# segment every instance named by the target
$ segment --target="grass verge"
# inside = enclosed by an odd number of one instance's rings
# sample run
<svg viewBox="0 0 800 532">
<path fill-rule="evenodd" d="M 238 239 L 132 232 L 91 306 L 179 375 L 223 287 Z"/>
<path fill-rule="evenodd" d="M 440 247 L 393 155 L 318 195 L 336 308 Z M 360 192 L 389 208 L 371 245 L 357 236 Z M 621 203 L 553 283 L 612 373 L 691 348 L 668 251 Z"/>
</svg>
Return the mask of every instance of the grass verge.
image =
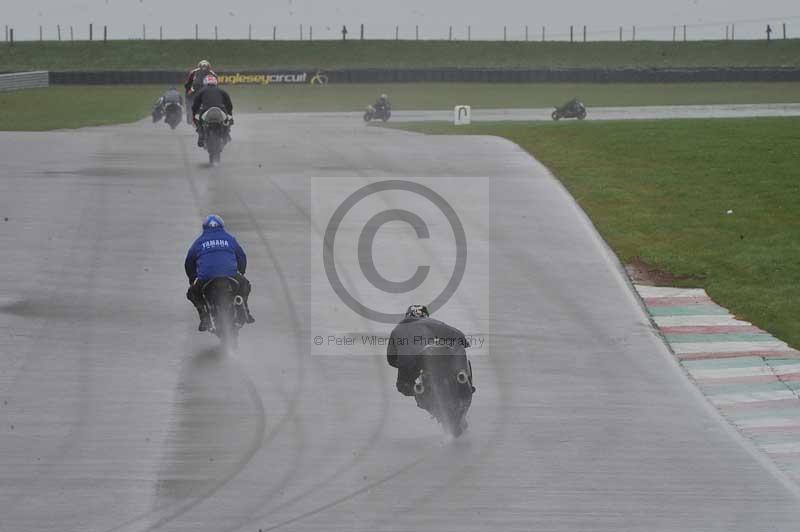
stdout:
<svg viewBox="0 0 800 532">
<path fill-rule="evenodd" d="M 491 84 L 469 83 L 408 83 L 398 84 L 333 85 L 324 87 L 305 85 L 300 86 L 234 87 L 229 88 L 237 112 L 324 111 L 360 111 L 383 91 L 388 93 L 397 111 L 420 109 L 450 109 L 456 104 L 469 104 L 477 108 L 503 108 L 548 107 L 561 103 L 574 96 L 579 96 L 590 106 L 768 103 L 800 102 L 800 83 L 707 83 L 685 84 Z M 56 86 L 48 89 L 38 89 L 0 94 L 0 130 L 42 130 L 131 122 L 148 115 L 151 106 L 165 86 Z"/>
<path fill-rule="evenodd" d="M 76 42 L 20 42 L 11 47 L 6 44 L 0 45 L 0 71 L 38 70 L 147 69 L 188 69 L 203 57 L 222 70 L 255 68 L 388 68 L 471 67 L 519 68 L 550 67 L 663 67 L 800 66 L 800 39 L 774 41 L 768 45 L 765 41 L 631 42 L 602 42 L 580 43 L 553 42 L 375 41 L 285 41 L 207 40 Z"/>
<path fill-rule="evenodd" d="M 674 281 L 678 286 L 702 286 L 720 304 L 798 348 L 800 344 L 800 213 L 800 118 L 762 118 L 754 119 L 683 120 L 576 123 L 497 123 L 458 127 L 444 124 L 418 124 L 393 127 L 434 134 L 469 134 L 498 135 L 512 140 L 536 156 L 560 178 L 625 264 L 638 257 L 683 279 Z"/>
</svg>

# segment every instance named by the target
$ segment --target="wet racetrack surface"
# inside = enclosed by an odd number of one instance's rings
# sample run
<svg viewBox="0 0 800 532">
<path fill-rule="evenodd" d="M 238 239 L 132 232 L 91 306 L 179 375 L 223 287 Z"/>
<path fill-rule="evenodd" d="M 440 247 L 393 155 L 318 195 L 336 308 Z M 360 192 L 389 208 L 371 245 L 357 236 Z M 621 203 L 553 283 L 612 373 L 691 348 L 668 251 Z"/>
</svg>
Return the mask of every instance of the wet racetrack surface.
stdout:
<svg viewBox="0 0 800 532">
<path fill-rule="evenodd" d="M 5 531 L 409 531 L 575 531 L 796 530 L 800 512 L 795 489 L 715 415 L 674 363 L 613 257 L 571 198 L 543 167 L 510 142 L 488 137 L 432 137 L 375 128 L 329 116 L 241 115 L 219 167 L 209 168 L 188 127 L 174 131 L 146 123 L 49 133 L 0 133 L 0 477 L 0 530 Z M 383 356 L 311 356 L 309 234 L 320 230 L 309 211 L 310 178 L 371 177 L 440 179 L 469 202 L 491 202 L 491 226 L 483 237 L 491 243 L 492 353 L 472 358 L 477 387 L 467 433 L 456 441 L 394 389 L 394 374 Z M 213 337 L 196 332 L 196 314 L 184 297 L 183 257 L 205 214 L 219 211 L 249 253 L 255 325 L 242 331 L 239 351 L 224 354 Z M 491 194 L 458 183 L 474 176 L 490 178 Z M 467 304 L 455 297 L 454 313 Z"/>
</svg>

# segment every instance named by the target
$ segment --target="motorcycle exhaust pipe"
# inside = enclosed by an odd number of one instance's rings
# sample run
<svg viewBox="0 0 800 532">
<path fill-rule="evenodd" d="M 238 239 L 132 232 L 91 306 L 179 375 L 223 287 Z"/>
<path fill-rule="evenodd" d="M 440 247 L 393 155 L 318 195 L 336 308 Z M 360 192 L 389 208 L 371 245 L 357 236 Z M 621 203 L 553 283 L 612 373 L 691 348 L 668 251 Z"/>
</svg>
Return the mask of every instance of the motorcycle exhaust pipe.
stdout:
<svg viewBox="0 0 800 532">
<path fill-rule="evenodd" d="M 425 390 L 424 384 L 423 384 L 421 380 L 417 380 L 414 385 L 414 392 L 416 395 L 420 395 L 424 394 Z"/>
<path fill-rule="evenodd" d="M 234 298 L 234 305 L 239 306 L 243 305 L 244 303 L 243 297 L 240 295 L 236 295 Z"/>
<path fill-rule="evenodd" d="M 462 370 L 457 373 L 456 378 L 458 383 L 464 385 L 462 384 L 467 384 L 469 380 L 467 373 L 463 370 Z"/>
</svg>

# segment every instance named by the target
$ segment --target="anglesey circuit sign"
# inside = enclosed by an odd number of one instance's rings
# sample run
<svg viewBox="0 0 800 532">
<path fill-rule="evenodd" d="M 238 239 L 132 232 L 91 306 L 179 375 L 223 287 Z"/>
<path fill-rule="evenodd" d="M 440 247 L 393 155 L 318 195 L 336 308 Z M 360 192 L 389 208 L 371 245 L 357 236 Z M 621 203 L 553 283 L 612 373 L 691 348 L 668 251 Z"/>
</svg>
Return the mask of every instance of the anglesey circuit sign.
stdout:
<svg viewBox="0 0 800 532">
<path fill-rule="evenodd" d="M 285 84 L 302 84 L 309 83 L 312 77 L 309 73 L 303 72 L 283 73 L 278 72 L 274 73 L 231 73 L 222 74 L 218 76 L 219 83 L 225 85 L 245 85 L 243 84 L 256 85 Z"/>
</svg>

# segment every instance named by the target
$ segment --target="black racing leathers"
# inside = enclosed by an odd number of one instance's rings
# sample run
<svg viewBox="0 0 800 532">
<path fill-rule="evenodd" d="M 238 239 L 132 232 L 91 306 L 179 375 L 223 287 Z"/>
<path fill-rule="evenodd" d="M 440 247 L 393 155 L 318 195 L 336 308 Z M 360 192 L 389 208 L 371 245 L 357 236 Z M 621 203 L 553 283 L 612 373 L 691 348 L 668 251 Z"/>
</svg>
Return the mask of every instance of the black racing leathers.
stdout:
<svg viewBox="0 0 800 532">
<path fill-rule="evenodd" d="M 230 97 L 226 91 L 216 86 L 210 85 L 205 87 L 195 94 L 192 105 L 192 111 L 195 116 L 213 107 L 217 107 L 225 111 L 228 115 L 232 115 L 233 111 L 233 106 Z"/>
<path fill-rule="evenodd" d="M 421 369 L 420 353 L 427 345 L 443 345 L 468 348 L 469 342 L 461 331 L 438 320 L 430 318 L 406 318 L 397 325 L 391 334 L 387 351 L 387 360 L 389 365 L 398 369 L 397 388 L 403 395 L 413 396 L 413 384 Z"/>
</svg>

